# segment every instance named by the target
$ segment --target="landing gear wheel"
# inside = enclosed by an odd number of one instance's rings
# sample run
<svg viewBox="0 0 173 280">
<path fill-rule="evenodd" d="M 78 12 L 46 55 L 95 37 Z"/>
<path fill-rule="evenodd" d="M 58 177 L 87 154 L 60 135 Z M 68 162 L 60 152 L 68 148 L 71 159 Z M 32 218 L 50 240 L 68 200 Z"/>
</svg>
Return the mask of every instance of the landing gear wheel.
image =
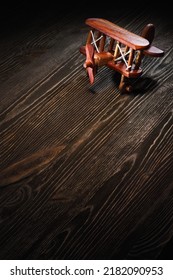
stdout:
<svg viewBox="0 0 173 280">
<path fill-rule="evenodd" d="M 121 82 L 119 86 L 119 90 L 123 93 L 128 93 L 132 92 L 133 88 L 130 84 L 128 84 L 125 82 Z"/>
<path fill-rule="evenodd" d="M 121 80 L 119 86 L 119 90 L 123 93 L 128 93 L 132 92 L 133 88 L 132 87 L 129 83 L 129 82 L 126 81 L 125 76 L 122 75 Z"/>
</svg>

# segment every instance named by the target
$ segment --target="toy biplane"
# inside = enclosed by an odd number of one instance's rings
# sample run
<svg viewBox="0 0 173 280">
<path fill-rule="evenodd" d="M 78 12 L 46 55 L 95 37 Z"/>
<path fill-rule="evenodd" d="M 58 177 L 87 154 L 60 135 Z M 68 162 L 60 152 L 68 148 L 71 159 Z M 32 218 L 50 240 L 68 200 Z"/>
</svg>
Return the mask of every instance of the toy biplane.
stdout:
<svg viewBox="0 0 173 280">
<path fill-rule="evenodd" d="M 120 73 L 121 77 L 119 85 L 119 90 L 122 92 L 132 92 L 132 86 L 129 78 L 135 78 L 139 77 L 142 73 L 141 63 L 144 56 L 147 55 L 153 57 L 161 57 L 164 55 L 164 51 L 152 45 L 155 33 L 155 29 L 154 25 L 150 23 L 145 26 L 142 31 L 141 35 L 137 35 L 105 19 L 99 18 L 88 18 L 85 22 L 90 28 L 87 37 L 85 45 L 80 47 L 80 53 L 86 56 L 85 61 L 83 65 L 86 70 L 87 74 L 89 78 L 90 84 L 94 84 L 95 76 L 99 67 L 106 66 Z"/>
</svg>

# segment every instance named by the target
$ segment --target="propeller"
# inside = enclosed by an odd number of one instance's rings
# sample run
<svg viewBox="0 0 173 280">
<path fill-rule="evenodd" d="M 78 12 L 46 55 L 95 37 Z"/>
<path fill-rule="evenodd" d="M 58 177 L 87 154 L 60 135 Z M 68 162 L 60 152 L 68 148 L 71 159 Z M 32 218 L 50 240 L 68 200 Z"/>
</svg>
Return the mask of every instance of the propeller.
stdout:
<svg viewBox="0 0 173 280">
<path fill-rule="evenodd" d="M 84 66 L 86 69 L 87 73 L 89 77 L 90 83 L 93 84 L 94 82 L 95 69 L 94 52 L 95 50 L 93 45 L 91 44 L 86 44 L 85 48 L 86 52 L 86 59 L 84 65 Z"/>
</svg>

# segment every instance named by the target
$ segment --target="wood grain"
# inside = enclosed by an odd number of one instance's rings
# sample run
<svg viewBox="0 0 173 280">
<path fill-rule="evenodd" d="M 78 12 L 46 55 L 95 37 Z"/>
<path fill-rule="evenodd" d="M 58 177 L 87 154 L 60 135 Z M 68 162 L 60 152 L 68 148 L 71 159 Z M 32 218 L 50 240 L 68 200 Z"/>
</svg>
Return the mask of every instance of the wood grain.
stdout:
<svg viewBox="0 0 173 280">
<path fill-rule="evenodd" d="M 172 258 L 173 222 L 173 95 L 172 87 L 173 67 L 172 31 L 170 26 L 171 17 L 165 17 L 146 6 L 125 10 L 123 14 L 121 8 L 94 11 L 90 13 L 86 10 L 80 13 L 72 11 L 62 12 L 59 18 L 53 10 L 47 14 L 42 12 L 32 20 L 28 20 L 23 29 L 20 24 L 14 33 L 7 29 L 4 33 L 0 47 L 0 121 L 0 259 L 165 259 Z M 146 57 L 143 63 L 144 72 L 140 78 L 132 80 L 134 91 L 129 94 L 120 94 L 117 86 L 119 75 L 107 68 L 101 68 L 97 74 L 93 85 L 91 86 L 83 68 L 83 57 L 79 51 L 80 45 L 86 41 L 87 29 L 84 23 L 86 16 L 105 17 L 129 30 L 138 34 L 147 23 L 153 21 L 156 27 L 154 45 L 164 50 L 166 56 L 159 58 Z"/>
</svg>

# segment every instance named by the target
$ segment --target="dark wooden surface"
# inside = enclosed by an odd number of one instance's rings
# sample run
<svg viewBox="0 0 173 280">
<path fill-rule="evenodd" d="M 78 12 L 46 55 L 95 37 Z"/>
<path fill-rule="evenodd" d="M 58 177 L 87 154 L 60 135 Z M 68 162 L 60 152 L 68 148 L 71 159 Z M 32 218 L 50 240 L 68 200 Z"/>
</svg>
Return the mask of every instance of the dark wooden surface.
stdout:
<svg viewBox="0 0 173 280">
<path fill-rule="evenodd" d="M 0 70 L 0 219 L 0 259 L 173 259 L 173 253 L 173 45 L 172 15 L 162 7 L 161 11 L 148 5 L 120 6 L 91 9 L 83 6 L 59 10 L 52 7 L 42 9 L 31 7 L 27 10 L 23 8 L 8 13 L 7 9 L 1 19 Z M 84 56 L 79 53 L 79 48 L 85 41 L 88 29 L 84 22 L 87 17 L 103 17 L 139 35 L 144 26 L 150 22 L 155 24 L 156 30 L 154 45 L 164 50 L 166 55 L 162 58 L 144 58 L 143 63 L 144 72 L 141 77 L 132 81 L 135 90 L 130 94 L 120 94 L 118 87 L 119 75 L 107 68 L 101 68 L 96 76 L 95 83 L 91 86 L 83 68 Z"/>
</svg>

